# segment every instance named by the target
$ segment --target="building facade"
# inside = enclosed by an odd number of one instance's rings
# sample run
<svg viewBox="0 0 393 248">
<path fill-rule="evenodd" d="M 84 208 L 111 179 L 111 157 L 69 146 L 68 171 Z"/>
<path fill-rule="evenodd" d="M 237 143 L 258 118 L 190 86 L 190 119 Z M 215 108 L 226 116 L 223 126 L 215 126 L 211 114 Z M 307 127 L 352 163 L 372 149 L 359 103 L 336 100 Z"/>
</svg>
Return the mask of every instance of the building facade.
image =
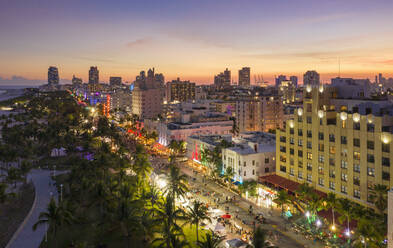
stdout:
<svg viewBox="0 0 393 248">
<path fill-rule="evenodd" d="M 214 84 L 215 86 L 220 88 L 221 87 L 230 86 L 231 80 L 231 71 L 226 68 L 227 69 L 223 72 L 219 73 L 219 74 L 214 76 Z"/>
<path fill-rule="evenodd" d="M 247 132 L 245 133 L 241 133 L 239 137 L 233 139 L 234 146 L 232 147 L 222 149 L 222 153 L 223 167 L 224 171 L 229 167 L 231 167 L 234 173 L 234 181 L 242 182 L 246 180 L 253 180 L 257 181 L 259 177 L 268 174 L 274 173 L 275 169 L 275 159 L 276 153 L 275 136 L 274 134 L 258 132 Z"/>
<path fill-rule="evenodd" d="M 95 92 L 100 90 L 99 79 L 99 71 L 97 67 L 91 66 L 89 72 L 89 78 L 88 85 L 90 92 Z"/>
<path fill-rule="evenodd" d="M 303 76 L 303 85 L 319 85 L 320 83 L 320 75 L 315 71 L 307 71 Z"/>
<path fill-rule="evenodd" d="M 245 87 L 250 86 L 250 67 L 243 67 L 240 71 L 239 69 L 238 78 L 238 84 L 239 86 L 243 86 Z"/>
<path fill-rule="evenodd" d="M 180 78 L 176 78 L 178 79 L 170 82 L 167 82 L 166 89 L 166 100 L 168 103 L 171 102 L 182 102 L 195 100 L 196 93 L 195 90 L 196 84 L 189 81 L 180 81 Z"/>
<path fill-rule="evenodd" d="M 48 68 L 48 84 L 52 86 L 58 85 L 59 83 L 59 75 L 58 68 L 53 66 L 52 66 Z"/>
<path fill-rule="evenodd" d="M 276 147 L 277 152 L 276 159 L 276 173 L 280 176 L 299 183 L 307 182 L 318 190 L 326 193 L 333 192 L 340 196 L 366 206 L 371 206 L 371 190 L 377 183 L 392 187 L 390 176 L 393 172 L 390 162 L 393 158 L 392 139 L 392 130 L 393 122 L 392 111 L 385 108 L 373 113 L 371 108 L 366 107 L 364 112 L 357 107 L 337 106 L 331 103 L 337 100 L 337 91 L 332 87 L 313 86 L 305 88 L 303 99 L 303 106 L 297 110 L 292 119 L 285 122 L 284 129 L 276 131 Z"/>
<path fill-rule="evenodd" d="M 240 132 L 253 131 L 260 131 L 267 132 L 270 130 L 274 130 L 283 126 L 282 119 L 283 121 L 283 104 L 280 96 L 260 96 L 255 99 L 250 99 L 240 100 L 236 101 L 236 124 Z"/>
<path fill-rule="evenodd" d="M 149 69 L 147 78 L 144 71 L 140 72 L 140 75 L 136 77 L 136 81 L 134 83 L 134 88 L 132 92 L 132 113 L 138 115 L 141 119 L 150 118 L 156 118 L 163 113 L 163 103 L 165 91 L 164 86 L 164 78 L 162 74 L 155 74 L 154 69 Z"/>
<path fill-rule="evenodd" d="M 122 78 L 120 77 L 110 77 L 109 81 L 110 85 L 111 86 L 113 87 L 114 86 L 118 87 L 121 86 L 122 82 Z"/>
</svg>

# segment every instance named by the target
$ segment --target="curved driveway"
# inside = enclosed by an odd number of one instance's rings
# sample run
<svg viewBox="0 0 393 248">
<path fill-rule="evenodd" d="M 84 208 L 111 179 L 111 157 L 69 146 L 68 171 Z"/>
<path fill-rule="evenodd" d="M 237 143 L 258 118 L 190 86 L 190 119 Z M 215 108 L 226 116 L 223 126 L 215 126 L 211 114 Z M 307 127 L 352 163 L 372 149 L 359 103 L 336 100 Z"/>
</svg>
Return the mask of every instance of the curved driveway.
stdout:
<svg viewBox="0 0 393 248">
<path fill-rule="evenodd" d="M 39 213 L 45 211 L 50 200 L 51 193 L 57 200 L 57 191 L 55 186 L 53 186 L 53 182 L 50 177 L 50 171 L 46 170 L 40 170 L 36 169 L 31 172 L 29 176 L 29 180 L 31 179 L 35 187 L 36 198 L 33 204 L 33 208 L 25 220 L 18 229 L 6 247 L 7 248 L 38 248 L 44 238 L 46 231 L 46 226 L 39 226 L 34 232 L 31 227 L 38 221 Z"/>
</svg>

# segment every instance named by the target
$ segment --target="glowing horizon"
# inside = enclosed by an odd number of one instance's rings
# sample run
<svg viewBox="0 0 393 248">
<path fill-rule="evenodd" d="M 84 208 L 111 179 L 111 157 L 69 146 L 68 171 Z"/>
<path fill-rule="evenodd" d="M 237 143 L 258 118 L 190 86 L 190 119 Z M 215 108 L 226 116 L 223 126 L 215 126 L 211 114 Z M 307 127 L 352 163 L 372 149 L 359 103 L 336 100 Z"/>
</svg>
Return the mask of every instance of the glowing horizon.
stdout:
<svg viewBox="0 0 393 248">
<path fill-rule="evenodd" d="M 46 80 L 47 68 L 52 65 L 59 68 L 60 78 L 70 80 L 74 74 L 86 83 L 89 66 L 99 66 L 101 81 L 107 82 L 110 76 L 121 76 L 124 82 L 134 80 L 139 71 L 153 67 L 169 81 L 178 77 L 201 84 L 212 83 L 214 75 L 229 67 L 236 82 L 239 68 L 246 66 L 251 67 L 251 81 L 254 82 L 254 75 L 263 75 L 264 79 L 272 83 L 275 75 L 296 75 L 302 82 L 302 75 L 308 70 L 318 70 L 324 83 L 330 82 L 330 78 L 338 76 L 338 63 L 340 59 L 342 77 L 369 78 L 372 82 L 376 73 L 383 73 L 385 77 L 393 77 L 393 26 L 393 18 L 390 14 L 393 2 L 384 0 L 313 1 L 309 0 L 283 1 L 179 1 L 131 1 L 127 0 L 107 1 L 76 1 L 57 2 L 41 0 L 35 1 L 12 1 L 0 5 L 0 32 L 3 38 L 0 47 L 0 76 L 3 80 L 15 76 L 28 79 Z"/>
</svg>

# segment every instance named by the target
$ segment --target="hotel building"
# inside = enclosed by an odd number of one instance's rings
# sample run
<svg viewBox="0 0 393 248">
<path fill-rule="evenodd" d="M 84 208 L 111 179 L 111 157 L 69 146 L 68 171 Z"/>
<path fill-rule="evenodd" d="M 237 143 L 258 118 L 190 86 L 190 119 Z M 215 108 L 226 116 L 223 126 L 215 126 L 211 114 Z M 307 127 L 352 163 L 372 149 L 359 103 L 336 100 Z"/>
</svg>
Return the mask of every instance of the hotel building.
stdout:
<svg viewBox="0 0 393 248">
<path fill-rule="evenodd" d="M 318 190 L 326 193 L 333 192 L 340 196 L 366 206 L 373 206 L 370 202 L 371 189 L 377 184 L 382 184 L 389 187 L 393 186 L 390 176 L 393 172 L 390 162 L 393 158 L 392 139 L 393 115 L 393 109 L 390 102 L 385 99 L 362 100 L 338 98 L 337 88 L 314 85 L 305 86 L 303 98 L 303 106 L 297 109 L 292 118 L 286 121 L 283 129 L 277 130 L 276 135 L 276 175 L 293 182 L 302 183 L 307 182 Z M 261 180 L 269 182 L 269 178 L 261 178 Z"/>
</svg>

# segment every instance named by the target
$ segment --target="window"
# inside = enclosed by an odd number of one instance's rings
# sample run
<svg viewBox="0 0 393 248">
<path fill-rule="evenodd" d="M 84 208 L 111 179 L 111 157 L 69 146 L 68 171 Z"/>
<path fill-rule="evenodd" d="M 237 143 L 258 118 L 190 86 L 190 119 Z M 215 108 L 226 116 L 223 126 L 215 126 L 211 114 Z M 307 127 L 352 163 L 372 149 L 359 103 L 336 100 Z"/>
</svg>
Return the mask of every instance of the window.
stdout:
<svg viewBox="0 0 393 248">
<path fill-rule="evenodd" d="M 324 133 L 320 132 L 319 132 L 318 136 L 319 140 L 324 140 Z"/>
<path fill-rule="evenodd" d="M 353 165 L 354 171 L 355 172 L 361 173 L 360 172 L 360 165 L 359 164 L 355 164 Z"/>
<path fill-rule="evenodd" d="M 353 154 L 353 158 L 356 160 L 360 160 L 360 152 L 355 151 Z"/>
<path fill-rule="evenodd" d="M 307 147 L 308 149 L 312 149 L 312 142 L 311 141 L 307 141 Z"/>
<path fill-rule="evenodd" d="M 244 171 L 244 177 L 246 177 L 246 171 Z"/>
<path fill-rule="evenodd" d="M 375 169 L 370 167 L 367 167 L 367 175 L 370 176 L 374 177 L 375 175 Z"/>
<path fill-rule="evenodd" d="M 321 166 L 319 166 L 318 169 L 319 174 L 323 175 L 324 173 L 324 168 Z"/>
<path fill-rule="evenodd" d="M 290 144 L 293 145 L 294 143 L 294 138 L 292 137 L 290 137 Z"/>
<path fill-rule="evenodd" d="M 390 173 L 385 171 L 382 171 L 382 179 L 384 180 L 388 180 L 389 182 L 390 178 Z"/>
<path fill-rule="evenodd" d="M 246 167 L 246 161 L 244 161 L 243 165 L 244 163 L 244 167 Z"/>
<path fill-rule="evenodd" d="M 347 144 L 347 137 L 345 136 L 341 136 L 341 144 Z"/>
<path fill-rule="evenodd" d="M 299 139 L 298 142 L 298 146 L 302 147 L 303 141 L 302 143 L 302 139 Z"/>
<path fill-rule="evenodd" d="M 318 183 L 320 186 L 324 186 L 324 179 L 322 178 L 318 178 Z"/>
<path fill-rule="evenodd" d="M 354 189 L 354 197 L 358 199 L 360 199 L 360 191 L 356 189 Z"/>
<path fill-rule="evenodd" d="M 303 136 L 303 134 L 302 129 L 298 129 L 298 136 Z"/>
<path fill-rule="evenodd" d="M 360 186 L 360 180 L 359 176 L 354 176 L 353 179 L 353 184 L 359 186 Z"/>
<path fill-rule="evenodd" d="M 390 146 L 391 145 L 382 143 L 382 151 L 385 152 L 389 153 L 390 151 Z"/>
<path fill-rule="evenodd" d="M 356 130 L 360 130 L 360 123 L 358 122 L 354 122 L 353 125 L 353 129 Z"/>
<path fill-rule="evenodd" d="M 390 159 L 386 157 L 382 157 L 382 165 L 385 166 L 389 167 L 390 165 Z"/>
<path fill-rule="evenodd" d="M 307 159 L 312 160 L 312 153 L 311 152 L 307 152 Z"/>
<path fill-rule="evenodd" d="M 341 176 L 341 180 L 347 182 L 348 178 L 348 175 L 344 173 L 342 173 Z"/>
<path fill-rule="evenodd" d="M 280 146 L 280 152 L 281 152 L 285 153 L 286 151 L 286 147 L 284 146 Z"/>
<path fill-rule="evenodd" d="M 285 163 L 286 161 L 286 156 L 284 155 L 280 155 L 280 161 Z"/>
<path fill-rule="evenodd" d="M 331 178 L 335 178 L 335 171 L 334 170 L 330 170 L 329 173 L 329 177 Z"/>
<path fill-rule="evenodd" d="M 335 158 L 329 158 L 329 165 L 331 166 L 335 166 Z"/>
<path fill-rule="evenodd" d="M 307 174 L 307 180 L 308 182 L 312 182 L 312 175 L 311 174 Z"/>
<path fill-rule="evenodd" d="M 347 169 L 348 164 L 347 161 L 341 160 L 341 168 L 346 169 Z"/>
<path fill-rule="evenodd" d="M 344 185 L 342 185 L 341 188 L 341 193 L 347 194 L 347 187 Z"/>
<path fill-rule="evenodd" d="M 356 138 L 354 138 L 353 141 L 353 145 L 356 147 L 360 147 L 360 139 Z"/>
<path fill-rule="evenodd" d="M 367 149 L 374 150 L 374 141 L 367 141 Z"/>
<path fill-rule="evenodd" d="M 303 168 L 303 163 L 300 159 L 298 162 L 298 168 Z"/>
<path fill-rule="evenodd" d="M 269 158 L 265 158 L 265 164 L 269 163 Z"/>
<path fill-rule="evenodd" d="M 280 142 L 284 142 L 285 144 L 286 140 L 286 137 L 284 136 L 280 136 Z"/>
<path fill-rule="evenodd" d="M 294 159 L 292 158 L 290 158 L 290 165 L 294 165 Z"/>
<path fill-rule="evenodd" d="M 333 190 L 335 190 L 335 183 L 331 181 L 329 181 L 329 188 Z"/>
<path fill-rule="evenodd" d="M 298 121 L 299 123 L 303 122 L 303 118 L 300 116 L 298 116 Z"/>
<path fill-rule="evenodd" d="M 253 168 L 252 173 L 252 175 L 255 175 L 255 170 Z"/>
<path fill-rule="evenodd" d="M 374 187 L 374 183 L 372 181 L 368 181 L 367 184 L 367 188 L 369 189 L 373 189 Z"/>
<path fill-rule="evenodd" d="M 268 173 L 269 172 L 269 168 L 267 166 L 265 169 L 265 173 Z"/>
<path fill-rule="evenodd" d="M 298 171 L 298 178 L 303 179 L 302 172 L 303 171 Z"/>
<path fill-rule="evenodd" d="M 374 155 L 370 154 L 367 154 L 367 162 L 372 163 L 374 163 L 375 159 L 374 160 Z"/>
<path fill-rule="evenodd" d="M 303 157 L 303 151 L 302 150 L 298 150 L 298 157 Z"/>
<path fill-rule="evenodd" d="M 252 165 L 255 166 L 255 160 L 252 160 Z"/>
<path fill-rule="evenodd" d="M 341 156 L 343 157 L 347 157 L 347 149 L 342 149 L 341 152 Z"/>
<path fill-rule="evenodd" d="M 294 149 L 292 148 L 290 148 L 290 155 L 294 155 Z"/>
<path fill-rule="evenodd" d="M 312 164 L 311 163 L 307 163 L 307 170 L 312 171 Z"/>
<path fill-rule="evenodd" d="M 312 112 L 312 104 L 311 103 L 307 103 L 306 108 L 307 112 Z"/>
<path fill-rule="evenodd" d="M 324 152 L 324 144 L 318 144 L 318 150 L 322 152 Z"/>
<path fill-rule="evenodd" d="M 312 131 L 311 130 L 307 130 L 307 136 L 308 138 L 312 138 Z"/>
<path fill-rule="evenodd" d="M 335 154 L 336 152 L 335 146 L 330 146 L 329 149 L 329 153 L 331 154 Z"/>
<path fill-rule="evenodd" d="M 293 176 L 294 176 L 294 168 L 292 166 L 290 169 L 290 175 Z"/>
<path fill-rule="evenodd" d="M 293 135 L 294 133 L 294 129 L 292 128 L 290 128 L 290 134 Z"/>
<path fill-rule="evenodd" d="M 375 127 L 374 124 L 370 123 L 367 123 L 367 132 L 374 132 Z"/>
<path fill-rule="evenodd" d="M 329 141 L 331 142 L 335 142 L 335 135 L 333 134 L 329 134 Z"/>
<path fill-rule="evenodd" d="M 324 163 L 324 155 L 319 155 L 318 158 L 318 160 L 320 163 Z"/>
</svg>

